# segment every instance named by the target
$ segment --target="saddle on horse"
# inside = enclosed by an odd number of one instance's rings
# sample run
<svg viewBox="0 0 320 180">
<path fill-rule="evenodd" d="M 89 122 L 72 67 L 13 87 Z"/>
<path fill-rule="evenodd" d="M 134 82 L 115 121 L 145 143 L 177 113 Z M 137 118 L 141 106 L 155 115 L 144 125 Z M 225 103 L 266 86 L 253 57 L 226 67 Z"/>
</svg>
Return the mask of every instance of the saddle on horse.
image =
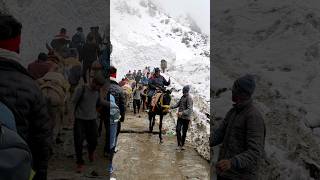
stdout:
<svg viewBox="0 0 320 180">
<path fill-rule="evenodd" d="M 152 112 L 156 112 L 156 108 L 158 105 L 159 109 L 162 109 L 162 112 L 167 113 L 169 111 L 170 105 L 164 105 L 163 102 L 164 93 L 160 92 L 158 93 L 156 93 L 152 98 L 151 104 L 152 110 Z"/>
</svg>

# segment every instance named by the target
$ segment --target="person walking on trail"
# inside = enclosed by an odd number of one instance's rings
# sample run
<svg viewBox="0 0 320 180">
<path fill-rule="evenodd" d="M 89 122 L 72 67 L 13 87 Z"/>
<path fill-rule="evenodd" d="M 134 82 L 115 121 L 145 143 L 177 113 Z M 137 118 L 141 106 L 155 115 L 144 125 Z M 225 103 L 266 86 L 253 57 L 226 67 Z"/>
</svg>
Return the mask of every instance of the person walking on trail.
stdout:
<svg viewBox="0 0 320 180">
<path fill-rule="evenodd" d="M 178 108 L 177 116 L 178 116 L 177 124 L 176 128 L 177 138 L 177 143 L 178 145 L 177 150 L 184 150 L 184 146 L 188 129 L 189 125 L 191 122 L 191 117 L 193 110 L 193 100 L 190 94 L 189 95 L 190 87 L 191 86 L 188 85 L 184 86 L 182 91 L 183 93 L 183 95 L 177 103 L 169 108 L 173 109 Z M 181 132 L 182 130 L 182 134 L 181 136 Z"/>
<path fill-rule="evenodd" d="M 133 73 L 132 72 L 133 79 L 136 79 L 137 73 L 135 69 Z"/>
<path fill-rule="evenodd" d="M 138 70 L 138 71 L 135 78 L 136 84 L 137 86 L 139 84 L 142 77 L 142 73 L 141 70 Z"/>
<path fill-rule="evenodd" d="M 36 173 L 33 179 L 36 180 L 47 180 L 47 175 L 48 161 L 50 156 L 52 137 L 53 123 L 49 119 L 44 97 L 37 83 L 22 65 L 20 64 L 22 61 L 18 53 L 20 52 L 20 45 L 22 24 L 10 15 L 0 14 L 0 25 L 1 29 L 0 34 L 0 96 L 5 98 L 20 115 L 23 118 L 15 119 L 18 133 L 28 144 L 33 156 L 33 169 Z"/>
<path fill-rule="evenodd" d="M 124 93 L 122 89 L 119 85 L 116 80 L 117 70 L 114 66 L 111 66 L 110 69 L 110 85 L 109 90 L 110 94 L 114 96 L 116 104 L 119 107 L 120 111 L 121 118 L 119 122 L 118 121 L 117 130 L 117 138 L 119 134 L 121 129 L 121 122 L 124 122 L 125 116 L 126 107 L 125 106 L 125 97 Z"/>
<path fill-rule="evenodd" d="M 65 104 L 67 95 L 67 93 L 69 90 L 69 85 L 68 81 L 64 78 L 63 74 L 58 72 L 58 65 L 53 65 L 47 74 L 43 77 L 37 80 L 40 86 L 41 90 L 47 101 L 46 102 L 48 109 L 49 117 L 54 124 L 53 139 L 57 144 L 63 143 L 62 139 L 60 137 L 60 133 L 62 129 L 63 120 Z"/>
<path fill-rule="evenodd" d="M 87 38 L 87 42 L 90 39 L 92 39 L 93 43 L 100 49 L 101 44 L 102 46 L 103 41 L 102 37 L 99 32 L 99 26 L 95 26 L 97 27 L 90 27 L 90 32 L 88 34 L 86 40 Z"/>
<path fill-rule="evenodd" d="M 126 75 L 126 78 L 131 80 L 132 78 L 132 74 L 130 69 L 129 71 Z"/>
<path fill-rule="evenodd" d="M 28 71 L 30 74 L 34 79 L 38 79 L 44 76 L 49 70 L 52 66 L 54 64 L 50 61 L 46 61 L 48 60 L 48 58 L 47 54 L 43 53 L 40 53 L 38 56 L 37 60 L 33 62 L 28 65 Z"/>
<path fill-rule="evenodd" d="M 82 27 L 78 27 L 77 30 L 77 32 L 72 36 L 71 45 L 69 45 L 73 48 L 76 48 L 78 52 L 79 55 L 80 53 L 80 52 L 82 49 L 85 43 L 85 36 L 83 32 L 83 28 Z"/>
<path fill-rule="evenodd" d="M 147 101 L 146 103 L 147 97 L 147 90 L 146 86 L 142 86 L 141 94 L 141 98 L 142 110 L 145 111 L 147 107 L 146 106 Z"/>
<path fill-rule="evenodd" d="M 68 48 L 71 42 L 69 38 L 69 36 L 67 36 L 67 30 L 65 28 L 61 28 L 59 34 L 54 36 L 54 37 L 50 44 L 53 49 L 57 52 L 61 54 L 66 48 Z"/>
<path fill-rule="evenodd" d="M 150 78 L 148 86 L 149 86 L 148 98 L 148 102 L 147 106 L 150 107 L 151 105 L 152 98 L 156 92 L 157 88 L 163 89 L 165 86 L 169 86 L 170 84 L 170 77 L 168 82 L 161 74 L 160 76 L 160 69 L 158 68 L 154 68 L 155 74 Z"/>
<path fill-rule="evenodd" d="M 217 173 L 217 180 L 229 180 L 238 179 L 255 180 L 259 178 L 257 176 L 259 164 L 264 154 L 265 130 L 265 126 L 263 118 L 260 112 L 254 105 L 252 101 L 252 95 L 255 89 L 255 83 L 253 75 L 246 75 L 241 77 L 234 82 L 232 90 L 232 100 L 234 103 L 233 107 L 227 114 L 225 118 L 219 126 L 214 128 L 214 133 L 210 142 L 210 146 L 215 146 L 222 144 L 218 158 L 218 161 L 216 165 Z"/>
<path fill-rule="evenodd" d="M 104 77 L 96 75 L 90 83 L 89 85 L 78 86 L 76 90 L 72 99 L 75 120 L 74 123 L 74 142 L 76 157 L 76 165 L 77 163 L 76 171 L 80 173 L 84 171 L 84 161 L 82 156 L 83 144 L 85 138 L 87 142 L 88 152 L 88 157 L 89 161 L 93 162 L 95 158 L 95 154 L 94 154 L 97 144 L 98 132 L 98 128 L 96 120 L 97 118 L 97 114 L 96 107 L 99 102 L 99 92 L 100 88 L 104 85 L 105 81 Z"/>
<path fill-rule="evenodd" d="M 85 44 L 83 48 L 80 56 L 80 60 L 83 64 L 83 79 L 86 84 L 87 82 L 87 74 L 89 70 L 89 76 L 90 78 L 91 71 L 91 67 L 93 62 L 97 60 L 98 56 L 98 52 L 99 50 L 98 46 L 94 43 L 94 40 L 92 36 L 91 36 L 87 38 L 87 42 Z"/>
<path fill-rule="evenodd" d="M 138 115 L 140 113 L 141 99 L 141 94 L 142 86 L 139 86 L 135 88 L 133 92 L 133 105 L 134 113 L 135 115 L 137 111 Z"/>
<path fill-rule="evenodd" d="M 149 77 L 148 79 L 149 73 L 146 74 L 148 75 L 143 75 L 140 81 L 143 86 L 144 86 L 148 85 L 149 81 Z"/>
</svg>

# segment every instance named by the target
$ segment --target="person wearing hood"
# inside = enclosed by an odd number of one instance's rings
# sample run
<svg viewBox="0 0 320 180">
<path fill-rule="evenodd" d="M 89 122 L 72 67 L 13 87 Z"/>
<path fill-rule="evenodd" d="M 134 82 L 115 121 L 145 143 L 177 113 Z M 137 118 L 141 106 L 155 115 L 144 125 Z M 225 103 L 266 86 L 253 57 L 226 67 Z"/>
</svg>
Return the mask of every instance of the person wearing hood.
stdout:
<svg viewBox="0 0 320 180">
<path fill-rule="evenodd" d="M 21 34 L 22 24 L 16 20 L 13 16 L 0 13 L 0 78 L 1 76 L 0 85 L 0 97 L 5 97 L 9 103 L 23 118 L 16 119 L 17 132 L 27 143 L 32 153 L 33 159 L 33 168 L 36 173 L 33 180 L 47 180 L 47 174 L 48 162 L 50 155 L 52 140 L 53 123 L 49 118 L 44 96 L 43 96 L 39 87 L 35 80 L 33 78 L 21 64 L 22 60 L 19 54 L 20 50 Z"/>
<path fill-rule="evenodd" d="M 189 124 L 191 121 L 191 117 L 193 110 L 193 100 L 189 93 L 190 89 L 190 87 L 189 85 L 185 85 L 182 90 L 183 94 L 179 101 L 174 105 L 169 108 L 172 109 L 178 108 L 177 116 L 178 116 L 177 124 L 176 128 L 177 138 L 177 143 L 178 145 L 177 150 L 182 151 L 180 150 L 184 150 L 184 147 L 183 147 L 185 143 L 187 131 L 188 131 Z M 182 134 L 181 136 L 181 132 L 182 130 Z"/>
<path fill-rule="evenodd" d="M 219 126 L 214 128 L 213 138 L 210 138 L 210 147 L 222 144 L 219 154 L 216 166 L 217 172 L 217 180 L 227 180 L 240 179 L 253 180 L 258 179 L 257 175 L 259 163 L 263 157 L 264 153 L 264 149 L 265 133 L 266 133 L 264 121 L 262 116 L 258 109 L 254 105 L 252 101 L 252 95 L 255 89 L 255 83 L 253 75 L 246 75 L 241 77 L 235 81 L 232 90 L 232 100 L 234 103 L 233 107 L 227 114 L 225 118 Z"/>
</svg>

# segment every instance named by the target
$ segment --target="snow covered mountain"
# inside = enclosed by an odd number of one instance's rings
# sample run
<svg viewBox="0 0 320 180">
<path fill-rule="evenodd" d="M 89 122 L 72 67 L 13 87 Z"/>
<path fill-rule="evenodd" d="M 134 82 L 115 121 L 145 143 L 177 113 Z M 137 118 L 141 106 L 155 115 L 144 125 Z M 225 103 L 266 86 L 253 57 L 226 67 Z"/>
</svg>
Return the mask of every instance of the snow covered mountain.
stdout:
<svg viewBox="0 0 320 180">
<path fill-rule="evenodd" d="M 113 45 L 113 50 L 111 63 L 117 67 L 119 72 L 118 78 L 119 80 L 130 70 L 134 70 L 143 69 L 147 66 L 156 67 L 160 67 L 160 60 L 165 59 L 168 63 L 168 72 L 164 73 L 165 78 L 171 78 L 172 83 L 170 87 L 175 89 L 173 95 L 175 99 L 180 98 L 182 86 L 187 84 L 191 85 L 191 92 L 194 98 L 195 114 L 195 119 L 191 129 L 189 139 L 197 148 L 201 155 L 209 159 L 209 147 L 208 143 L 209 131 L 209 123 L 205 113 L 209 113 L 210 95 L 210 81 L 209 36 L 196 32 L 191 29 L 195 25 L 189 20 L 185 19 L 185 21 L 175 19 L 164 13 L 150 0 L 111 0 L 111 41 Z M 169 129 L 175 132 L 174 118 L 171 115 L 170 122 L 168 119 L 165 123 Z"/>
<path fill-rule="evenodd" d="M 306 0 L 258 1 L 216 0 L 214 4 L 213 27 L 214 44 L 218 44 L 213 52 L 214 56 L 214 80 L 213 93 L 216 97 L 212 104 L 217 122 L 222 118 L 231 106 L 231 93 L 229 89 L 236 78 L 247 73 L 253 73 L 257 78 L 257 89 L 254 97 L 265 116 L 265 120 L 267 128 L 266 149 L 268 162 L 261 171 L 261 179 L 279 179 L 283 180 L 298 179 L 320 179 L 320 149 L 319 145 L 320 125 L 320 113 L 319 109 L 320 101 L 319 90 L 320 70 L 319 57 L 320 20 L 319 1 Z"/>
</svg>

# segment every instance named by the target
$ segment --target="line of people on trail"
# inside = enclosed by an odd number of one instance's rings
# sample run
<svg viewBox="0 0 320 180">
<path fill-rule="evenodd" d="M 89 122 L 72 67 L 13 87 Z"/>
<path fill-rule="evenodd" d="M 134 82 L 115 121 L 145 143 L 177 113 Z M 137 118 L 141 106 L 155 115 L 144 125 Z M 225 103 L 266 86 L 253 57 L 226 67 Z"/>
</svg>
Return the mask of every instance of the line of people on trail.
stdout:
<svg viewBox="0 0 320 180">
<path fill-rule="evenodd" d="M 83 42 L 83 35 L 78 42 L 76 37 L 80 35 L 81 27 L 69 43 L 66 29 L 62 28 L 59 35 L 55 36 L 50 45 L 46 44 L 49 53 L 40 53 L 37 59 L 26 68 L 21 65 L 20 50 L 22 24 L 16 20 L 12 15 L 0 14 L 0 73 L 1 77 L 0 84 L 0 136 L 2 140 L 0 144 L 0 179 L 25 180 L 46 180 L 49 160 L 52 154 L 52 145 L 64 142 L 59 136 L 66 116 L 70 115 L 70 123 L 73 123 L 74 141 L 78 173 L 83 171 L 82 147 L 84 138 L 88 141 L 88 157 L 90 161 L 95 161 L 95 149 L 97 145 L 98 134 L 97 115 L 97 107 L 103 107 L 100 113 L 106 111 L 111 118 L 103 118 L 108 122 L 104 124 L 113 124 L 120 119 L 120 114 L 116 115 L 120 108 L 114 103 L 108 106 L 110 93 L 107 98 L 108 87 L 108 83 L 106 83 L 107 73 L 111 68 L 105 65 L 110 63 L 110 57 L 112 46 L 109 40 L 100 38 L 97 34 L 97 27 L 92 28 L 87 38 L 87 42 Z M 81 57 L 83 61 L 91 61 L 93 70 L 87 83 L 81 83 L 81 76 L 84 80 L 82 71 L 85 63 L 80 62 Z M 98 43 L 100 49 L 94 52 L 94 57 L 86 58 L 87 52 L 85 48 L 86 43 Z M 109 129 L 106 129 L 106 152 L 111 150 Z M 111 117 L 109 114 L 108 107 L 116 111 Z M 107 172 L 110 172 L 110 162 L 107 166 Z"/>
<path fill-rule="evenodd" d="M 139 113 L 140 109 L 148 111 L 149 125 L 149 130 L 150 134 L 153 130 L 153 127 L 155 123 L 155 116 L 158 115 L 160 116 L 159 129 L 159 135 L 160 143 L 163 143 L 162 132 L 162 121 L 164 116 L 172 109 L 178 108 L 177 116 L 178 116 L 176 129 L 177 137 L 177 141 L 178 145 L 177 150 L 184 150 L 183 145 L 184 147 L 187 131 L 191 121 L 191 117 L 193 110 L 193 100 L 189 94 L 190 86 L 185 86 L 182 91 L 183 95 L 179 101 L 174 105 L 170 105 L 171 99 L 171 91 L 166 89 L 165 87 L 170 85 L 170 77 L 168 81 L 160 74 L 160 68 L 155 68 L 153 72 L 150 72 L 150 68 L 146 67 L 143 72 L 143 74 L 141 70 L 131 72 L 130 70 L 125 76 L 119 83 L 125 92 L 126 96 L 132 96 L 133 108 L 134 114 Z M 132 94 L 128 93 L 128 87 L 133 89 Z M 128 101 L 131 99 L 129 97 L 125 99 Z M 142 102 L 142 108 L 140 106 Z"/>
</svg>

